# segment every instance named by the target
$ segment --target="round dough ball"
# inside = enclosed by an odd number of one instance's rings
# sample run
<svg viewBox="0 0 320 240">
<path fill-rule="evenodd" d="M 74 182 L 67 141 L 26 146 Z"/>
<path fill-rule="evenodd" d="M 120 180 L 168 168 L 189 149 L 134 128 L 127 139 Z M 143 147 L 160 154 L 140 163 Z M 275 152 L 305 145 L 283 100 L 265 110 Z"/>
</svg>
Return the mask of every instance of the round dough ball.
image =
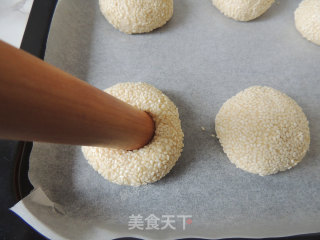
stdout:
<svg viewBox="0 0 320 240">
<path fill-rule="evenodd" d="M 223 14 L 238 21 L 249 21 L 254 19 L 260 16 L 269 9 L 274 2 L 274 0 L 212 0 L 214 6 L 220 10 Z"/>
<path fill-rule="evenodd" d="M 137 33 L 144 33 L 149 32 L 164 25 L 168 21 L 169 21 L 173 14 L 173 0 L 99 0 L 100 9 L 102 13 L 109 22 L 117 29 L 128 34 Z"/>
<path fill-rule="evenodd" d="M 301 33 L 303 37 L 312 42 L 316 44 L 320 45 L 320 0 L 305 0 L 300 3 L 300 4 L 298 8 L 296 9 L 295 14 L 295 23 L 297 30 Z"/>
<path fill-rule="evenodd" d="M 158 181 L 170 171 L 180 156 L 183 148 L 183 140 L 184 136 L 181 127 L 178 110 L 174 103 L 165 95 L 161 91 L 150 85 L 145 83 L 121 83 L 105 90 L 106 92 L 119 99 L 132 105 L 141 110 L 148 112 L 152 117 L 155 123 L 155 134 L 151 142 L 140 149 L 131 151 L 97 147 L 91 147 L 83 146 L 81 150 L 91 166 L 106 179 L 112 182 L 122 185 L 126 185 L 137 186 Z"/>
<path fill-rule="evenodd" d="M 249 172 L 263 176 L 277 173 L 279 171 L 284 171 L 298 164 L 305 155 L 309 147 L 310 141 L 310 135 L 308 121 L 302 110 L 294 100 L 277 90 L 267 87 L 255 86 L 244 90 L 228 100 L 224 103 L 216 117 L 215 127 L 217 135 L 224 151 L 232 163 L 234 163 L 237 167 Z"/>
</svg>

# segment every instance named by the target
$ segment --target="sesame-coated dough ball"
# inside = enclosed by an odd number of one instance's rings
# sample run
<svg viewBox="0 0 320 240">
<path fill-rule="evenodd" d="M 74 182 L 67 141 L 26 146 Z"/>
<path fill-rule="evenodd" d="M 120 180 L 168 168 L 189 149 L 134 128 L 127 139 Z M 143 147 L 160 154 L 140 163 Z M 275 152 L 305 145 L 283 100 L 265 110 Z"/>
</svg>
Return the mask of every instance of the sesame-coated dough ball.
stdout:
<svg viewBox="0 0 320 240">
<path fill-rule="evenodd" d="M 97 171 L 106 179 L 112 182 L 122 185 L 126 185 L 137 186 L 158 181 L 170 171 L 180 156 L 183 148 L 183 139 L 184 135 L 181 128 L 178 110 L 174 103 L 165 95 L 161 91 L 150 85 L 145 83 L 121 83 L 105 90 L 106 92 L 123 101 L 134 106 L 139 109 L 147 112 L 151 115 L 155 123 L 155 134 L 151 142 L 147 145 L 137 150 L 131 151 L 97 147 L 89 147 L 83 146 L 82 150 L 85 157 L 93 168 Z"/>
<path fill-rule="evenodd" d="M 149 32 L 164 25 L 168 21 L 169 21 L 173 14 L 173 0 L 99 0 L 100 9 L 102 13 L 109 22 L 117 29 L 128 34 L 137 33 L 144 33 Z"/>
<path fill-rule="evenodd" d="M 320 0 L 305 0 L 300 3 L 300 4 L 298 8 L 296 9 L 295 14 L 295 23 L 297 30 L 301 33 L 303 37 L 312 42 L 316 44 L 320 45 Z"/>
<path fill-rule="evenodd" d="M 269 9 L 274 2 L 274 0 L 212 0 L 214 6 L 218 9 L 225 15 L 238 21 L 249 21 L 254 19 L 260 16 Z"/>
<path fill-rule="evenodd" d="M 216 132 L 224 151 L 232 163 L 243 170 L 263 176 L 272 174 L 289 169 L 299 163 L 303 158 L 309 148 L 310 140 L 310 135 L 308 121 L 302 110 L 294 100 L 277 90 L 267 87 L 255 86 L 246 89 L 225 102 L 216 116 L 215 125 Z"/>
</svg>

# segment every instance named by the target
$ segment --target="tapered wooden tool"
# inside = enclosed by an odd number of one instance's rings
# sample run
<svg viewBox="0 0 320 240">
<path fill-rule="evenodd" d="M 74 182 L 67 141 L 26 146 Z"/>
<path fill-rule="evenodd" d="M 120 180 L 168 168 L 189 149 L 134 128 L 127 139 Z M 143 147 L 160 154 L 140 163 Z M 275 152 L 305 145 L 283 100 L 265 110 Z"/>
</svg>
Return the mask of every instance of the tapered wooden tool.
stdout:
<svg viewBox="0 0 320 240">
<path fill-rule="evenodd" d="M 8 139 L 78 145 L 99 146 L 130 150 L 137 149 L 145 145 L 152 139 L 154 132 L 154 123 L 151 117 L 145 112 L 139 110 L 69 74 L 25 52 L 0 41 L 0 138 Z"/>
</svg>

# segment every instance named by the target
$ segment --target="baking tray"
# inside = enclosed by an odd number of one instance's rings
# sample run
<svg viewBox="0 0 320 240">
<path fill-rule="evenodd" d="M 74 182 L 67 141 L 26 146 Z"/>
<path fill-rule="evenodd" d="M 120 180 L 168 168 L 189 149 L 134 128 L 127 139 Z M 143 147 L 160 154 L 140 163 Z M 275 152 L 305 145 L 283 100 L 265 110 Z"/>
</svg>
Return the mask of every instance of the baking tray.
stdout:
<svg viewBox="0 0 320 240">
<path fill-rule="evenodd" d="M 16 203 L 16 202 L 29 193 L 32 188 L 27 176 L 28 166 L 28 157 L 33 143 L 0 140 L 0 165 L 1 179 L 0 200 L 1 204 L 0 219 L 0 239 L 18 239 L 35 240 L 46 239 L 8 209 Z M 51 21 L 57 0 L 34 0 L 26 28 L 23 37 L 20 48 L 40 58 L 44 57 L 46 42 Z"/>
<path fill-rule="evenodd" d="M 32 147 L 32 143 L 21 142 L 19 143 L 16 157 L 15 172 L 15 177 L 14 181 L 17 199 L 20 199 L 28 194 L 32 188 L 32 186 L 29 181 L 27 177 L 28 165 L 28 160 Z M 45 49 L 45 45 L 46 35 L 36 40 L 27 34 L 31 29 L 30 25 L 34 15 L 33 14 L 37 5 L 40 1 L 35 0 L 33 8 L 31 12 L 26 32 L 21 48 L 27 50 L 35 55 L 43 59 Z M 296 236 L 283 238 L 277 238 L 280 239 L 317 239 L 320 237 L 320 233 L 318 234 L 313 234 L 300 236 Z M 42 10 L 42 18 L 47 18 L 52 16 L 54 6 L 51 11 L 47 16 Z M 46 32 L 48 29 L 50 23 L 46 23 Z M 34 47 L 37 43 L 40 48 Z M 53 1 L 53 5 L 55 5 L 55 1 Z M 33 45 L 31 48 L 29 47 Z M 42 44 L 39 43 L 42 42 Z"/>
</svg>

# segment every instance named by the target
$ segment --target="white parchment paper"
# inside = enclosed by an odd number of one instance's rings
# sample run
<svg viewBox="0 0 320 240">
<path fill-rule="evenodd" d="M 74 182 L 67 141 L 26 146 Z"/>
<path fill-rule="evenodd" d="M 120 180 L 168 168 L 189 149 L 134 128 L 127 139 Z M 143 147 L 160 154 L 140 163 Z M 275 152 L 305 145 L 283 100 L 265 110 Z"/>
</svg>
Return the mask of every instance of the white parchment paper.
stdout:
<svg viewBox="0 0 320 240">
<path fill-rule="evenodd" d="M 136 188 L 116 185 L 105 180 L 88 165 L 81 152 L 80 147 L 35 143 L 31 154 L 29 176 L 33 185 L 41 190 L 53 203 L 44 209 L 41 203 L 26 201 L 25 210 L 61 238 L 84 239 L 106 239 L 117 236 L 138 236 L 155 239 L 169 239 L 194 236 L 211 238 L 234 237 L 271 237 L 316 232 L 320 232 L 320 106 L 320 48 L 302 38 L 295 28 L 293 14 L 300 1 L 296 0 L 281 0 L 259 19 L 246 23 L 237 22 L 225 17 L 207 0 L 176 0 L 173 18 L 167 25 L 149 34 L 127 35 L 115 30 L 100 14 L 97 0 L 61 0 L 58 4 L 51 28 L 46 55 L 47 61 L 101 89 L 109 87 L 119 82 L 140 81 L 152 84 L 169 96 L 178 106 L 185 138 L 185 146 L 181 157 L 170 173 L 157 183 Z M 293 98 L 303 109 L 310 123 L 311 135 L 310 150 L 302 162 L 291 170 L 271 176 L 262 177 L 239 170 L 230 162 L 216 139 L 211 136 L 214 131 L 214 118 L 223 103 L 238 92 L 252 85 L 265 85 L 281 90 Z M 160 218 L 164 215 L 192 215 L 192 223 L 182 230 L 182 224 L 177 221 L 175 230 L 128 230 L 128 219 L 131 214 L 146 217 L 153 213 Z M 39 230 L 39 224 L 29 221 L 33 227 Z M 201 130 L 202 125 L 207 131 Z"/>
</svg>

